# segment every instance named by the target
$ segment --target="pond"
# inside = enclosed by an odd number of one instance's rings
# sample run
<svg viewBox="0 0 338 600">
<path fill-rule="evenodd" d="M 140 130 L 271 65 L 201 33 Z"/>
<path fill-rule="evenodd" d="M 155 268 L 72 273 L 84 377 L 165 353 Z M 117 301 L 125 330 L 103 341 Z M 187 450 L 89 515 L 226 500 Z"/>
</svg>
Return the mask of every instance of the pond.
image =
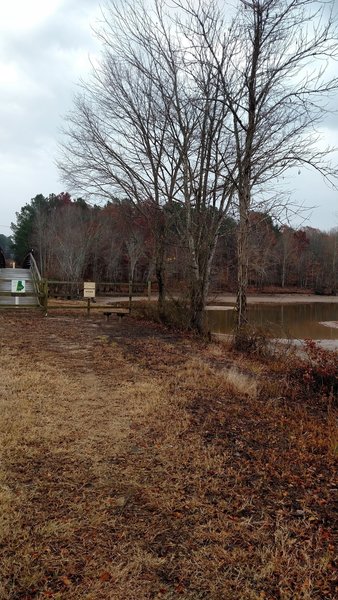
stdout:
<svg viewBox="0 0 338 600">
<path fill-rule="evenodd" d="M 315 340 L 322 339 L 329 339 L 338 340 L 338 328 L 329 324 L 338 320 L 338 303 L 326 303 L 316 302 L 314 303 L 276 304 L 259 304 L 249 305 L 249 323 L 253 325 L 266 328 L 272 332 L 277 338 L 300 339 L 310 338 Z M 234 311 L 232 306 L 217 307 L 217 309 L 211 308 L 207 312 L 209 328 L 212 333 L 231 333 L 234 321 Z M 322 325 L 325 321 L 328 325 Z"/>
</svg>

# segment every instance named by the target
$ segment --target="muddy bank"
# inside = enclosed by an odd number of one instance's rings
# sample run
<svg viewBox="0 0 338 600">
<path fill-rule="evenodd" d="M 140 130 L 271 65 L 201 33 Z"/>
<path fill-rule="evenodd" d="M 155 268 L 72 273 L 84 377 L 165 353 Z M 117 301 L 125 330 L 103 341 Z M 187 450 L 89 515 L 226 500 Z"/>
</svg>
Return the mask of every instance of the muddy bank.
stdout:
<svg viewBox="0 0 338 600">
<path fill-rule="evenodd" d="M 338 306 L 338 296 L 321 296 L 313 294 L 257 294 L 253 295 L 248 295 L 247 300 L 248 304 L 269 303 L 287 304 L 294 303 L 336 303 Z M 209 299 L 209 303 L 213 305 L 221 305 L 222 303 L 231 304 L 236 302 L 236 296 L 232 294 L 222 294 L 213 296 Z"/>
<path fill-rule="evenodd" d="M 334 351 L 338 350 L 338 340 L 332 339 L 322 339 L 318 340 L 315 340 L 317 345 L 327 350 Z M 280 338 L 272 340 L 272 343 L 276 342 L 279 344 L 286 344 L 295 346 L 301 350 L 304 345 L 304 340 L 294 339 L 290 340 Z M 230 342 L 232 338 L 231 334 L 219 333 L 211 333 L 211 339 L 217 341 Z"/>
</svg>

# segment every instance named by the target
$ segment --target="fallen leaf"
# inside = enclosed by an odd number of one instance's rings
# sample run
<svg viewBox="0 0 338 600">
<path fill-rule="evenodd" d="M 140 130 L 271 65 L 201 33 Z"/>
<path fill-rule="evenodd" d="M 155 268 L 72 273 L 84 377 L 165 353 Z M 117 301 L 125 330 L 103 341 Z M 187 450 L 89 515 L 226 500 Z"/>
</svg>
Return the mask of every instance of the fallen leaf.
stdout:
<svg viewBox="0 0 338 600">
<path fill-rule="evenodd" d="M 113 504 L 117 507 L 123 508 L 126 504 L 127 502 L 127 498 L 123 496 L 116 498 L 113 500 Z"/>
</svg>

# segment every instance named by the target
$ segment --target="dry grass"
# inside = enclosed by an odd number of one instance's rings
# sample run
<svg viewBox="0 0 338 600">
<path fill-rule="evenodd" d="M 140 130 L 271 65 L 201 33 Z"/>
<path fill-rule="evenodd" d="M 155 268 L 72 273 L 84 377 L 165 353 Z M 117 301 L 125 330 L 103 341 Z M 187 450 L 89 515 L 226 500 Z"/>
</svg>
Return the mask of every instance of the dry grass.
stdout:
<svg viewBox="0 0 338 600">
<path fill-rule="evenodd" d="M 244 397 L 256 398 L 258 391 L 258 384 L 257 377 L 243 373 L 240 369 L 234 366 L 230 368 L 216 369 L 200 359 L 191 359 L 184 364 L 184 368 L 177 373 L 178 379 L 184 380 L 185 384 L 192 385 L 200 389 L 206 390 L 210 393 L 211 389 L 215 393 L 235 395 L 239 398 L 246 398 Z"/>
<path fill-rule="evenodd" d="M 334 415 L 331 404 L 329 414 L 302 396 L 302 389 L 291 383 L 280 365 L 268 365 L 236 356 L 216 344 L 201 347 L 191 338 L 175 338 L 159 327 L 150 325 L 148 330 L 126 318 L 122 324 L 74 315 L 47 319 L 27 315 L 0 316 L 1 373 L 0 384 L 0 432 L 2 455 L 0 478 L 0 600 L 81 600 L 183 599 L 188 600 L 332 600 L 335 596 L 332 502 L 335 489 L 332 446 Z"/>
</svg>

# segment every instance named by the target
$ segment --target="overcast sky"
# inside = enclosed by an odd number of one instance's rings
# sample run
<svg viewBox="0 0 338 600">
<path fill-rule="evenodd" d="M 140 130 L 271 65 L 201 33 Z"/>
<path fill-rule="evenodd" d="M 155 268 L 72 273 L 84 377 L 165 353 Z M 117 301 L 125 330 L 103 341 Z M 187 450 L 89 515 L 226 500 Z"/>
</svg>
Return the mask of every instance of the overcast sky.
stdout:
<svg viewBox="0 0 338 600">
<path fill-rule="evenodd" d="M 65 191 L 55 165 L 56 149 L 63 116 L 71 107 L 78 80 L 90 70 L 89 57 L 97 53 L 97 45 L 91 26 L 96 24 L 99 17 L 99 0 L 8 0 L 0 0 L 0 218 L 0 233 L 10 235 L 9 225 L 15 220 L 15 213 L 34 196 L 39 193 L 46 195 Z"/>
<path fill-rule="evenodd" d="M 46 195 L 66 191 L 55 166 L 56 151 L 62 125 L 62 117 L 71 107 L 78 80 L 90 71 L 89 57 L 98 53 L 98 47 L 91 26 L 95 27 L 99 18 L 99 0 L 0 0 L 0 233 L 11 235 L 10 225 L 15 219 L 15 213 L 32 198 L 39 193 Z M 289 186 L 294 199 L 308 206 L 316 206 L 306 224 L 323 229 L 329 229 L 338 226 L 338 193 L 325 185 L 320 176 L 313 173 L 302 171 L 300 176 L 296 170 L 289 179 Z M 326 121 L 323 131 L 325 140 L 331 144 L 338 145 L 338 115 L 331 115 Z"/>
</svg>

